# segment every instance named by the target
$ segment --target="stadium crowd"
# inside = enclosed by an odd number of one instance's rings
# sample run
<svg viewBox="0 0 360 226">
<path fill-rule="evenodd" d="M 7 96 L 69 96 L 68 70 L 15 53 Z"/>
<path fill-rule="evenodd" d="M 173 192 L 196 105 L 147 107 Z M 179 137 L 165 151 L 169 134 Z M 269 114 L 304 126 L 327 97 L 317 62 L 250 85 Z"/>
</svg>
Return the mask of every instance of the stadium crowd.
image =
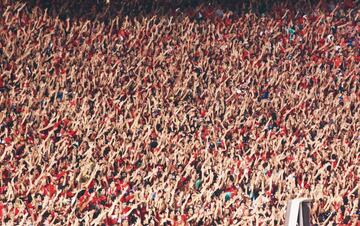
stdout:
<svg viewBox="0 0 360 226">
<path fill-rule="evenodd" d="M 312 197 L 312 224 L 359 226 L 360 127 L 359 18 L 358 1 L 321 2 L 314 4 L 310 1 L 274 1 L 263 1 L 260 5 L 251 0 L 238 3 L 231 9 L 216 3 L 201 2 L 194 6 L 181 7 L 168 1 L 162 1 L 165 10 L 160 11 L 153 5 L 137 12 L 137 16 L 125 16 L 124 11 L 103 21 L 113 3 L 103 4 L 100 10 L 91 6 L 88 13 L 96 18 L 60 18 L 59 12 L 67 7 L 44 8 L 12 0 L 2 0 L 0 7 L 0 225 L 118 225 L 283 225 L 287 201 L 297 197 Z M 121 3 L 111 9 L 115 13 Z"/>
</svg>

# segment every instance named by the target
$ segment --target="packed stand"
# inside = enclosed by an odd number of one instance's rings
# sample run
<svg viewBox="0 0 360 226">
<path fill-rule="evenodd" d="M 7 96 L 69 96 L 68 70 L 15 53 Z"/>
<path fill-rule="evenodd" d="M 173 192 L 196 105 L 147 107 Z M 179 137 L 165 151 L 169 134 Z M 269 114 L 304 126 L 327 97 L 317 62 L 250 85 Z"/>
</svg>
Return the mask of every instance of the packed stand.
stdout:
<svg viewBox="0 0 360 226">
<path fill-rule="evenodd" d="M 177 1 L 176 7 L 169 1 L 162 1 L 160 6 L 143 7 L 132 16 L 119 2 L 90 7 L 89 15 L 72 17 L 66 5 L 48 8 L 15 1 L 2 0 L 0 7 L 0 225 L 37 225 L 41 224 L 76 225 L 283 225 L 287 201 L 297 197 L 308 197 L 314 200 L 312 207 L 312 224 L 317 225 L 359 225 L 360 127 L 359 53 L 360 15 L 357 1 L 329 2 L 298 1 L 295 5 L 288 1 L 255 3 L 245 1 L 237 4 L 232 9 L 216 3 L 200 3 L 184 7 Z"/>
</svg>

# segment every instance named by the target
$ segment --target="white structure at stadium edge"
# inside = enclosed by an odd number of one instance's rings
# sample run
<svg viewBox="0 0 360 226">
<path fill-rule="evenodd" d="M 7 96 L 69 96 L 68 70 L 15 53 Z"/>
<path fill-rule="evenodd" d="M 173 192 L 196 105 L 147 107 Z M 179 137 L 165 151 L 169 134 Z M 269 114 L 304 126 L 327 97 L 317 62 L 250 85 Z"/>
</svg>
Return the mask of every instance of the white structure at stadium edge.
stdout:
<svg viewBox="0 0 360 226">
<path fill-rule="evenodd" d="M 286 213 L 285 224 L 285 226 L 310 226 L 311 224 L 310 217 L 311 219 L 310 209 L 311 211 L 311 205 L 312 199 L 306 198 L 299 198 L 288 201 Z"/>
</svg>

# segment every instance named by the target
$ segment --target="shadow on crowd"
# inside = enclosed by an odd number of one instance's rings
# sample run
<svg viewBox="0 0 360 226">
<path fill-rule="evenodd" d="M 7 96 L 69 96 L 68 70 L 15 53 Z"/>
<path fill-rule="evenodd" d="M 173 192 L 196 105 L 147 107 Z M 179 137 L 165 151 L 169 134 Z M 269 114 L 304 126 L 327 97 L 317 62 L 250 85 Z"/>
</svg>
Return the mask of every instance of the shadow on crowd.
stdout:
<svg viewBox="0 0 360 226">
<path fill-rule="evenodd" d="M 26 1 L 28 9 L 31 10 L 35 7 L 39 7 L 44 10 L 47 9 L 49 15 L 53 17 L 58 17 L 63 20 L 69 18 L 72 20 L 94 20 L 108 22 L 115 17 L 123 17 L 127 16 L 131 18 L 153 16 L 153 15 L 162 16 L 174 16 L 186 12 L 199 10 L 202 6 L 221 8 L 225 11 L 230 11 L 236 15 L 241 15 L 250 12 L 260 15 L 269 14 L 273 14 L 273 7 L 278 4 L 293 6 L 296 11 L 303 13 L 314 7 L 318 4 L 318 0 L 289 0 L 285 1 L 277 0 L 260 0 L 256 1 L 248 0 L 213 0 L 209 1 L 203 0 L 121 0 L 81 0 L 77 1 L 69 0 L 31 0 Z M 196 19 L 195 12 L 193 18 Z M 4 2 L 11 2 L 11 0 Z"/>
</svg>

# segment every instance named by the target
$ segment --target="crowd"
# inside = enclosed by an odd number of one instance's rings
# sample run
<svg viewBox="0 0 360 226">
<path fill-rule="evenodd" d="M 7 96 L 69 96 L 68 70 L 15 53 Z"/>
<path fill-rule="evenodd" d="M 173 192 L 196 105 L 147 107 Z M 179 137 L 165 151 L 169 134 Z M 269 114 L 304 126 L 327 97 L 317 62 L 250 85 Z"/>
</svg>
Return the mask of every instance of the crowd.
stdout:
<svg viewBox="0 0 360 226">
<path fill-rule="evenodd" d="M 66 7 L 46 8 L 11 0 L 1 0 L 0 8 L 0 225 L 283 225 L 287 201 L 297 197 L 312 198 L 312 224 L 359 226 L 360 126 L 359 20 L 360 16 L 358 1 L 294 1 L 260 2 L 244 1 L 226 9 L 221 4 L 204 2 L 184 7 L 162 0 L 162 10 L 156 10 L 156 4 L 143 8 L 135 15 L 113 14 L 122 2 L 110 9 L 114 1 L 88 10 L 95 18 L 59 16 Z M 106 20 L 101 20 L 111 11 L 113 15 Z"/>
</svg>

